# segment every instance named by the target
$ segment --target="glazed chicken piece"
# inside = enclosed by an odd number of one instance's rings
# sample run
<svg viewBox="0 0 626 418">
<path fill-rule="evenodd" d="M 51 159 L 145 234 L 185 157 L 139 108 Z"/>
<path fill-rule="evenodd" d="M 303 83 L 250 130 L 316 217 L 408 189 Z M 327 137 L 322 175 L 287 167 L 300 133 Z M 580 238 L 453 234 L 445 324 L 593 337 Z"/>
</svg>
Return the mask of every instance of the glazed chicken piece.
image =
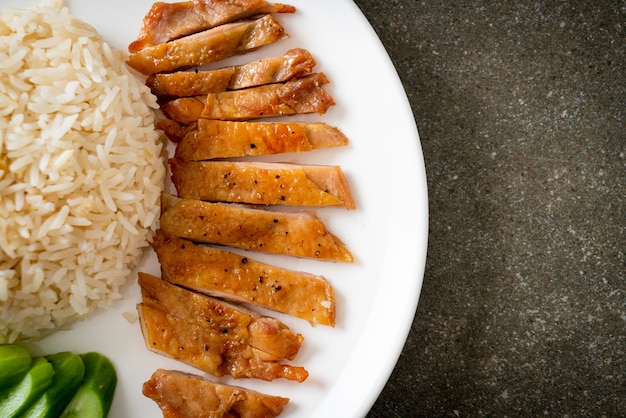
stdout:
<svg viewBox="0 0 626 418">
<path fill-rule="evenodd" d="M 197 242 L 218 244 L 250 250 L 330 261 L 347 262 L 354 262 L 353 257 L 343 242 L 333 235 L 314 214 L 307 212 L 290 213 L 255 209 L 235 204 L 213 203 L 192 199 L 183 199 L 167 194 L 162 194 L 160 228 L 166 236 L 184 238 Z"/>
<path fill-rule="evenodd" d="M 240 90 L 209 94 L 205 96 L 183 97 L 165 103 L 160 107 L 169 118 L 179 122 L 188 123 L 201 118 L 233 121 L 255 119 L 259 118 L 313 113 L 324 114 L 329 108 L 335 104 L 334 99 L 324 90 L 323 85 L 328 83 L 327 77 L 322 73 L 315 73 L 307 76 L 292 79 L 286 82 L 266 85 Z M 200 103 L 204 103 L 202 110 L 198 113 Z"/>
<path fill-rule="evenodd" d="M 260 315 L 241 306 L 222 301 L 175 285 L 165 280 L 145 273 L 139 272 L 138 279 L 142 295 L 142 303 L 146 306 L 162 310 L 173 316 L 210 329 L 216 333 L 223 335 L 228 344 L 231 341 L 248 344 L 254 348 L 265 353 L 278 360 L 283 359 L 293 360 L 300 349 L 303 339 L 302 335 L 292 333 L 288 327 L 277 319 Z"/>
<path fill-rule="evenodd" d="M 249 122 L 223 121 L 200 119 L 194 128 L 177 137 L 178 143 L 175 152 L 175 158 L 182 160 L 195 161 L 222 158 L 267 155 L 294 152 L 304 152 L 322 148 L 344 146 L 348 144 L 348 139 L 338 128 L 322 123 L 268 122 Z"/>
<path fill-rule="evenodd" d="M 128 65 L 143 74 L 148 75 L 198 66 L 222 60 L 231 56 L 273 43 L 287 36 L 284 32 L 284 28 L 269 14 L 255 20 L 230 23 L 164 43 L 143 49 L 130 55 L 128 59 Z"/>
<path fill-rule="evenodd" d="M 268 381 L 280 378 L 302 382 L 308 377 L 308 372 L 302 367 L 283 364 L 276 357 L 255 348 L 245 341 L 239 341 L 237 336 L 229 336 L 232 330 L 228 328 L 219 331 L 172 315 L 160 309 L 141 303 L 137 305 L 142 332 L 146 346 L 149 350 L 182 362 L 218 377 L 229 375 L 235 378 L 256 378 Z"/>
<path fill-rule="evenodd" d="M 311 54 L 305 49 L 298 48 L 287 51 L 283 56 L 258 60 L 242 65 L 229 67 L 208 71 L 183 71 L 153 75 L 145 82 L 156 96 L 177 97 L 186 97 L 223 92 L 229 90 L 236 90 L 268 84 L 285 82 L 293 78 L 309 74 L 316 63 Z"/>
<path fill-rule="evenodd" d="M 183 124 L 170 119 L 164 118 L 156 121 L 155 126 L 158 129 L 162 130 L 165 135 L 170 141 L 175 142 L 180 142 L 188 134 L 197 131 L 198 127 L 198 122 L 193 122 L 189 124 Z"/>
<path fill-rule="evenodd" d="M 297 317 L 321 325 L 335 326 L 335 304 L 333 288 L 324 277 L 303 272 L 294 271 L 262 263 L 247 257 L 208 246 L 195 244 L 188 240 L 177 238 L 170 238 L 157 234 L 152 244 L 162 269 L 163 279 L 192 290 L 217 297 L 255 305 Z"/>
<path fill-rule="evenodd" d="M 216 161 L 185 162 L 175 159 L 170 159 L 171 177 L 179 196 L 183 198 L 196 199 L 212 202 L 220 202 L 243 203 L 263 205 L 280 205 L 312 207 L 317 206 L 338 206 L 353 210 L 356 206 L 340 166 L 304 165 L 283 163 Z"/>
<path fill-rule="evenodd" d="M 143 24 L 137 39 L 129 45 L 129 52 L 133 53 L 152 46 L 170 41 L 185 36 L 256 15 L 272 13 L 293 13 L 297 10 L 293 6 L 268 2 L 260 0 L 196 0 L 172 3 L 155 2 L 144 18 Z"/>
<path fill-rule="evenodd" d="M 142 393 L 147 397 L 155 401 L 161 410 L 164 418 L 187 418 L 191 417 L 226 418 L 274 418 L 281 414 L 285 405 L 289 402 L 289 398 L 268 395 L 240 387 L 216 383 L 197 375 L 171 370 L 158 369 L 153 374 L 150 379 L 143 384 Z"/>
</svg>

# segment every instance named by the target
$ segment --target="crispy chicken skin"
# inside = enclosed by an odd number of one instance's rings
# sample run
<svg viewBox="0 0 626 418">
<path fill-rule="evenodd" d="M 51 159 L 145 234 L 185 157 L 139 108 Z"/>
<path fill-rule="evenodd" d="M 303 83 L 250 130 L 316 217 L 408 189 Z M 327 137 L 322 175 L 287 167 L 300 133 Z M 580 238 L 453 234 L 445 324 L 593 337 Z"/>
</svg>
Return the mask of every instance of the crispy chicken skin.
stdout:
<svg viewBox="0 0 626 418">
<path fill-rule="evenodd" d="M 343 146 L 347 145 L 349 140 L 338 128 L 322 123 L 272 122 L 252 122 L 222 121 L 199 119 L 194 128 L 184 132 L 179 132 L 176 138 L 178 143 L 175 152 L 175 158 L 185 161 L 197 161 L 224 158 L 266 155 L 294 152 L 306 152 L 315 149 Z M 178 123 L 170 120 L 172 124 Z"/>
<path fill-rule="evenodd" d="M 185 239 L 164 237 L 161 233 L 154 236 L 152 246 L 156 253 L 162 270 L 163 279 L 184 287 L 213 296 L 251 304 L 294 316 L 321 325 L 335 326 L 335 302 L 333 288 L 324 277 L 308 273 L 289 270 L 257 261 L 234 253 L 203 245 L 195 244 Z"/>
<path fill-rule="evenodd" d="M 149 77 L 146 83 L 156 96 L 175 97 L 186 97 L 223 92 L 229 90 L 236 90 L 268 84 L 284 82 L 293 78 L 309 74 L 316 63 L 311 54 L 306 49 L 297 48 L 287 51 L 283 56 L 261 59 L 242 65 L 228 67 L 207 71 L 180 71 L 172 73 L 157 74 Z"/>
<path fill-rule="evenodd" d="M 129 45 L 129 52 L 133 53 L 152 46 L 170 41 L 185 36 L 238 20 L 256 15 L 271 13 L 295 13 L 295 7 L 288 5 L 267 2 L 260 0 L 195 0 L 189 1 L 168 3 L 164 2 L 155 2 L 144 18 L 143 24 L 137 39 Z"/>
<path fill-rule="evenodd" d="M 239 121 L 270 117 L 317 113 L 321 115 L 326 113 L 329 108 L 335 104 L 334 99 L 324 90 L 323 85 L 328 83 L 327 77 L 322 73 L 315 73 L 302 77 L 294 78 L 284 83 L 269 84 L 242 90 L 230 91 L 219 93 L 211 93 L 205 96 L 182 97 L 164 103 L 161 108 L 170 119 L 184 123 L 193 122 L 201 118 L 209 119 Z M 200 108 L 197 103 L 204 103 L 202 110 L 198 112 Z"/>
<path fill-rule="evenodd" d="M 268 395 L 240 387 L 216 383 L 197 375 L 171 370 L 158 369 L 153 374 L 150 379 L 143 384 L 142 393 L 147 397 L 155 401 L 161 410 L 164 418 L 187 418 L 194 417 L 217 418 L 274 418 L 281 414 L 285 405 L 289 402 L 289 398 Z"/>
<path fill-rule="evenodd" d="M 157 277 L 143 273 L 139 273 L 138 281 L 141 289 L 143 305 L 163 310 L 171 315 L 208 328 L 217 333 L 223 334 L 228 329 L 227 338 L 243 342 L 279 360 L 284 359 L 293 360 L 300 349 L 303 339 L 302 335 L 292 333 L 288 327 L 277 319 L 264 316 L 243 307 L 188 290 Z"/>
<path fill-rule="evenodd" d="M 309 212 L 291 213 L 253 209 L 239 205 L 205 202 L 193 199 L 183 199 L 163 193 L 161 203 L 161 211 L 160 226 L 163 233 L 167 236 L 183 238 L 198 242 L 220 244 L 250 250 L 330 261 L 347 262 L 354 262 L 353 257 L 343 242 L 333 235 L 315 215 Z"/>
<path fill-rule="evenodd" d="M 229 375 L 235 378 L 256 378 L 268 381 L 280 378 L 302 382 L 308 377 L 308 372 L 302 367 L 283 364 L 276 357 L 255 348 L 243 341 L 229 335 L 232 329 L 225 329 L 218 331 L 174 316 L 160 309 L 141 303 L 137 305 L 143 335 L 147 349 L 190 365 L 198 369 L 218 377 Z"/>
<path fill-rule="evenodd" d="M 130 55 L 128 59 L 128 65 L 143 74 L 148 75 L 199 66 L 221 60 L 277 41 L 287 36 L 282 26 L 269 14 L 255 20 L 230 23 L 164 43 L 143 49 Z"/>
<path fill-rule="evenodd" d="M 172 180 L 180 197 L 215 202 L 245 203 L 263 205 L 282 205 L 311 207 L 318 206 L 338 206 L 355 210 L 355 204 L 340 166 L 305 165 L 300 164 L 257 162 L 219 161 L 185 162 L 174 159 L 169 160 L 172 176 Z"/>
</svg>

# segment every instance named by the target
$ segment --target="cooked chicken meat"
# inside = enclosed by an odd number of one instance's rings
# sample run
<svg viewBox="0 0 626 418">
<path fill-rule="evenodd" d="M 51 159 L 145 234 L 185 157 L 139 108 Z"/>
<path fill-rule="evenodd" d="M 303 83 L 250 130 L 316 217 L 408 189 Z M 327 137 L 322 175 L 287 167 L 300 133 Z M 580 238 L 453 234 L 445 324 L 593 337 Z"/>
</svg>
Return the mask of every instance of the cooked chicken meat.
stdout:
<svg viewBox="0 0 626 418">
<path fill-rule="evenodd" d="M 307 76 L 292 79 L 286 82 L 266 85 L 240 90 L 209 94 L 205 96 L 198 96 L 178 98 L 165 103 L 161 107 L 163 111 L 170 119 L 184 123 L 190 123 L 202 118 L 209 119 L 239 121 L 270 117 L 313 113 L 324 114 L 335 103 L 332 97 L 324 90 L 323 85 L 329 83 L 324 73 L 315 73 Z M 203 109 L 198 112 L 201 103 Z"/>
<path fill-rule="evenodd" d="M 286 398 L 268 395 L 240 387 L 216 383 L 202 377 L 178 371 L 159 369 L 143 385 L 143 395 L 155 401 L 161 410 L 164 418 L 186 418 L 195 417 L 218 418 L 274 418 L 281 414 L 285 405 L 290 401 Z"/>
<path fill-rule="evenodd" d="M 146 347 L 150 350 L 185 363 L 205 372 L 218 376 L 230 375 L 235 378 L 256 378 L 269 381 L 280 378 L 302 382 L 308 377 L 308 372 L 302 367 L 283 364 L 273 356 L 229 336 L 231 330 L 226 328 L 220 331 L 176 317 L 160 309 L 138 303 L 137 307 Z"/>
<path fill-rule="evenodd" d="M 303 165 L 283 163 L 222 161 L 185 162 L 174 159 L 169 159 L 173 180 L 179 197 L 217 202 L 246 203 L 264 205 L 314 206 L 339 206 L 355 210 L 355 204 L 340 166 Z"/>
<path fill-rule="evenodd" d="M 196 161 L 223 158 L 265 155 L 294 152 L 303 152 L 330 147 L 344 146 L 348 144 L 348 139 L 338 128 L 322 123 L 268 122 L 243 122 L 200 119 L 192 128 L 183 132 L 178 131 L 176 139 L 178 143 L 175 152 L 175 158 L 182 160 Z M 172 125 L 177 123 L 171 120 Z"/>
<path fill-rule="evenodd" d="M 267 264 L 230 252 L 204 245 L 195 244 L 187 240 L 178 238 L 170 238 L 157 234 L 152 244 L 160 263 L 164 279 L 181 286 L 203 293 L 222 298 L 251 304 L 294 316 L 317 324 L 335 326 L 335 304 L 333 288 L 324 277 L 303 272 L 294 271 Z"/>
<path fill-rule="evenodd" d="M 291 213 L 254 209 L 238 205 L 219 203 L 212 203 L 191 199 L 183 199 L 163 193 L 160 226 L 163 233 L 167 236 L 185 238 L 198 242 L 221 244 L 251 250 L 331 261 L 354 262 L 352 255 L 343 243 L 329 231 L 320 219 L 310 212 Z"/>
<path fill-rule="evenodd" d="M 236 90 L 268 84 L 284 82 L 296 77 L 303 76 L 310 73 L 316 62 L 308 51 L 299 47 L 288 51 L 282 56 L 262 59 L 238 66 L 234 66 L 207 71 L 181 71 L 170 73 L 156 74 L 147 79 L 147 83 L 154 95 L 169 97 L 186 97 L 223 92 L 229 90 Z"/>
<path fill-rule="evenodd" d="M 173 316 L 205 327 L 226 337 L 225 341 L 235 341 L 246 344 L 279 360 L 284 359 L 293 360 L 299 351 L 303 338 L 300 334 L 293 334 L 288 327 L 277 319 L 264 316 L 238 305 L 219 300 L 175 285 L 163 279 L 144 273 L 139 273 L 139 283 L 142 295 L 142 303 L 147 306 L 163 310 Z"/>
<path fill-rule="evenodd" d="M 177 39 L 173 41 L 152 46 L 131 54 L 128 59 L 128 64 L 136 70 L 146 75 L 198 66 L 222 60 L 236 54 L 242 53 L 277 41 L 285 37 L 284 28 L 269 14 L 255 20 L 230 23 Z"/>
<path fill-rule="evenodd" d="M 295 7 L 288 5 L 267 2 L 260 0 L 194 0 L 168 3 L 164 2 L 155 2 L 144 18 L 143 23 L 137 40 L 133 41 L 129 46 L 129 52 L 133 53 L 152 46 L 170 41 L 185 36 L 238 20 L 256 15 L 271 13 L 295 13 Z"/>
</svg>

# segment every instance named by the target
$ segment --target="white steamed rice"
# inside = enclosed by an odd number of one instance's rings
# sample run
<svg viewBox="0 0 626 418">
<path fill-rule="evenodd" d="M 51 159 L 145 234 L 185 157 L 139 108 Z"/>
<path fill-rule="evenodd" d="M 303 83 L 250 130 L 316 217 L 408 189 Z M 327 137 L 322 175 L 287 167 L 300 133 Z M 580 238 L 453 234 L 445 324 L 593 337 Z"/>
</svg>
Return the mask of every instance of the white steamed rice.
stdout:
<svg viewBox="0 0 626 418">
<path fill-rule="evenodd" d="M 13 9 L 0 11 L 0 343 L 36 338 L 87 316 L 96 309 L 108 307 L 120 297 L 120 288 L 132 272 L 153 234 L 159 214 L 158 201 L 163 185 L 165 170 L 160 134 L 155 130 L 152 108 L 156 108 L 155 99 L 139 78 L 126 67 L 123 54 L 107 46 L 93 28 L 71 16 L 66 8 L 43 6 L 24 10 Z"/>
</svg>

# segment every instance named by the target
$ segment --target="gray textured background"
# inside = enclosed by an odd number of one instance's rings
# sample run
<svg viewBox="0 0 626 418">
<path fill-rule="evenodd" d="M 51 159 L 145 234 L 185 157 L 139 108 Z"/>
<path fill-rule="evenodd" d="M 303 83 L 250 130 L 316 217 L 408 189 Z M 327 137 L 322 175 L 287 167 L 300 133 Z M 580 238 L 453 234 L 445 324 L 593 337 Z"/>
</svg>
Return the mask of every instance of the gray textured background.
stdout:
<svg viewBox="0 0 626 418">
<path fill-rule="evenodd" d="M 428 257 L 421 298 L 408 340 L 392 376 L 368 417 L 568 416 L 573 417 L 625 416 L 626 412 L 626 221 L 624 210 L 626 171 L 626 1 L 501 2 L 464 0 L 436 2 L 355 0 L 380 37 L 396 67 L 408 95 L 420 134 L 428 178 L 430 217 Z"/>
</svg>

